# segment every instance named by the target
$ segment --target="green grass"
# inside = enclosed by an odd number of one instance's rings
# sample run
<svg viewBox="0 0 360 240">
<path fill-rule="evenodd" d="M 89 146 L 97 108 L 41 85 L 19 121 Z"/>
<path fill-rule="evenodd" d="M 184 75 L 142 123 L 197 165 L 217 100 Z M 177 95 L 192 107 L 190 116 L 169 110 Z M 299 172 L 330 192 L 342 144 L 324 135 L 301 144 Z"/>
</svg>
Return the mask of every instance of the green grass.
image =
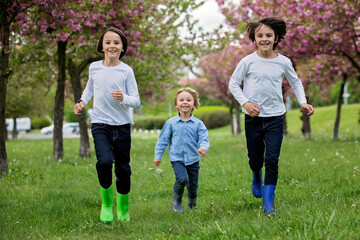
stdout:
<svg viewBox="0 0 360 240">
<path fill-rule="evenodd" d="M 198 206 L 196 212 L 186 211 L 182 214 L 174 214 L 171 209 L 172 187 L 174 180 L 174 175 L 166 153 L 160 166 L 164 171 L 163 176 L 156 174 L 153 158 L 153 151 L 157 138 L 157 134 L 134 133 L 132 137 L 132 189 L 130 195 L 130 223 L 121 223 L 103 224 L 99 222 L 100 204 L 100 192 L 95 167 L 96 161 L 93 146 L 91 159 L 78 158 L 79 139 L 64 139 L 64 157 L 61 162 L 53 162 L 52 157 L 52 140 L 16 140 L 7 142 L 7 149 L 10 173 L 0 180 L 0 239 L 359 239 L 360 213 L 360 158 L 358 113 L 360 104 L 343 106 L 339 137 L 339 141 L 331 141 L 336 107 L 319 108 L 311 119 L 312 131 L 312 138 L 304 139 L 300 132 L 301 123 L 299 119 L 300 113 L 296 110 L 288 112 L 288 125 L 290 134 L 284 138 L 279 165 L 279 181 L 276 192 L 275 203 L 276 215 L 270 218 L 263 215 L 261 211 L 261 199 L 254 198 L 251 193 L 251 174 L 248 164 L 245 136 L 231 136 L 229 126 L 209 131 L 211 146 L 208 155 L 201 160 Z M 185 206 L 187 201 L 184 197 Z"/>
</svg>

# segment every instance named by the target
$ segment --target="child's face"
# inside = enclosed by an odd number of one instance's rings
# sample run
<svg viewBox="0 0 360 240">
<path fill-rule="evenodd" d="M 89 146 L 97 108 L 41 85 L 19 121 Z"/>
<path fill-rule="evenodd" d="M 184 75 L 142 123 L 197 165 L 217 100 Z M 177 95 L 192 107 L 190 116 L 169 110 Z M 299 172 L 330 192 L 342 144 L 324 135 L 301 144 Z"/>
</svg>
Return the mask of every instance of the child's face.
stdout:
<svg viewBox="0 0 360 240">
<path fill-rule="evenodd" d="M 194 99 L 192 95 L 188 92 L 187 91 L 183 91 L 178 95 L 176 103 L 176 107 L 179 112 L 184 114 L 191 113 L 194 108 Z"/>
<path fill-rule="evenodd" d="M 257 46 L 259 50 L 266 51 L 272 51 L 275 40 L 275 33 L 273 29 L 268 26 L 264 24 L 263 24 L 255 30 L 255 41 Z"/>
<path fill-rule="evenodd" d="M 110 59 L 114 59 L 118 60 L 122 51 L 123 51 L 123 45 L 120 37 L 117 33 L 110 31 L 108 32 L 106 32 L 103 38 L 103 51 L 105 55 L 105 58 Z"/>
</svg>

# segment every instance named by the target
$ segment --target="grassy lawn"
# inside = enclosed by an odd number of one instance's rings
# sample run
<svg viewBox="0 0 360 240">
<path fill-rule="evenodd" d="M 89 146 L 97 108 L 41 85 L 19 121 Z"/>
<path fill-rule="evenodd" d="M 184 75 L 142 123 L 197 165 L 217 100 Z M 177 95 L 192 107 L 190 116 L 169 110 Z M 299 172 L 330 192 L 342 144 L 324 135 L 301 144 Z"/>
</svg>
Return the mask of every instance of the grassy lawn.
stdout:
<svg viewBox="0 0 360 240">
<path fill-rule="evenodd" d="M 182 214 L 174 214 L 171 209 L 172 187 L 174 180 L 174 175 L 166 152 L 160 167 L 163 171 L 163 175 L 157 174 L 153 160 L 154 147 L 157 140 L 158 133 L 132 133 L 132 189 L 130 195 L 130 209 L 131 223 L 122 223 L 115 221 L 111 224 L 103 224 L 99 222 L 100 205 L 100 191 L 95 168 L 96 159 L 92 145 L 92 158 L 84 159 L 78 157 L 79 139 L 64 139 L 64 158 L 59 162 L 52 161 L 52 140 L 31 140 L 21 139 L 7 142 L 7 149 L 10 173 L 0 180 L 0 239 L 252 239 L 360 239 L 359 227 L 360 223 L 360 124 L 358 123 L 360 104 L 343 106 L 338 142 L 331 141 L 335 115 L 335 106 L 316 109 L 316 113 L 311 119 L 312 135 L 311 139 L 304 139 L 300 132 L 301 125 L 299 110 L 293 110 L 288 113 L 288 129 L 290 134 L 284 138 L 279 165 L 279 177 L 274 206 L 277 211 L 276 216 L 268 217 L 263 215 L 261 209 L 261 200 L 253 197 L 251 191 L 251 173 L 248 163 L 245 136 L 231 136 L 229 126 L 210 131 L 210 150 L 207 156 L 201 160 L 198 204 L 196 212 L 186 211 Z M 186 206 L 186 196 L 183 201 Z"/>
</svg>

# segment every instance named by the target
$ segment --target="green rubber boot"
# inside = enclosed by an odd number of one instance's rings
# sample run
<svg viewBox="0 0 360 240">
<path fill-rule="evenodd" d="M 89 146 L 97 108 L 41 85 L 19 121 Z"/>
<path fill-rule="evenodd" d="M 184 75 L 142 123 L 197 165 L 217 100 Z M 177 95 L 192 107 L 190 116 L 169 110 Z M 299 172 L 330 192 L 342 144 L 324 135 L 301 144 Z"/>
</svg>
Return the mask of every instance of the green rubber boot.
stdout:
<svg viewBox="0 0 360 240">
<path fill-rule="evenodd" d="M 130 220 L 129 213 L 128 215 L 129 201 L 129 195 L 127 194 L 121 194 L 117 193 L 117 216 L 119 221 L 125 222 L 129 222 Z"/>
<path fill-rule="evenodd" d="M 112 213 L 113 207 L 113 189 L 112 185 L 107 189 L 105 189 L 101 187 L 101 195 L 102 205 L 101 209 L 100 220 L 104 223 L 111 223 L 113 220 L 113 211 Z"/>
</svg>

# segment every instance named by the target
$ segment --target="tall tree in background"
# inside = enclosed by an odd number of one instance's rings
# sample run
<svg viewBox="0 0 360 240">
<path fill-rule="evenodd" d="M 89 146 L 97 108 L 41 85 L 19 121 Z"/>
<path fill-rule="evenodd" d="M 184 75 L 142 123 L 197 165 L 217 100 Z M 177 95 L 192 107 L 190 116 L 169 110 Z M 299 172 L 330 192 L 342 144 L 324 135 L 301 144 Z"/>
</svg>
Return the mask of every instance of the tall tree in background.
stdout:
<svg viewBox="0 0 360 240">
<path fill-rule="evenodd" d="M 240 4 L 236 4 L 232 1 L 228 0 L 217 0 L 222 12 L 227 18 L 227 22 L 235 28 L 240 24 L 251 19 L 257 19 L 272 15 L 283 17 L 288 25 L 288 31 L 285 39 L 281 44 L 281 51 L 298 64 L 320 55 L 326 55 L 333 58 L 338 58 L 335 62 L 340 63 L 346 60 L 357 73 L 357 78 L 360 82 L 360 53 L 359 49 L 360 39 L 360 5 L 358 0 L 353 1 L 351 0 L 337 1 L 333 0 L 317 1 L 313 0 L 299 1 L 294 0 L 288 1 L 282 0 L 278 1 L 272 0 L 258 1 L 254 2 L 249 0 L 243 0 Z M 327 83 L 332 86 L 339 78 L 336 73 L 330 78 L 334 80 Z M 310 80 L 314 84 L 319 78 Z M 325 64 L 320 61 L 317 64 Z"/>
<path fill-rule="evenodd" d="M 45 44 L 36 44 L 30 39 L 25 39 L 18 35 L 13 35 L 12 39 L 13 45 L 16 50 L 10 53 L 10 61 L 9 65 L 12 70 L 12 74 L 9 78 L 7 91 L 6 104 L 6 116 L 13 118 L 14 124 L 12 139 L 15 139 L 17 135 L 16 122 L 16 118 L 27 116 L 31 117 L 35 115 L 43 115 L 46 110 L 43 103 L 50 87 L 54 82 L 53 74 L 51 66 L 51 55 L 46 50 Z"/>
<path fill-rule="evenodd" d="M 199 66 L 209 81 L 203 87 L 213 99 L 219 99 L 223 101 L 229 109 L 230 116 L 233 135 L 235 128 L 233 122 L 233 111 L 235 108 L 236 118 L 236 124 L 237 134 L 241 134 L 240 115 L 239 104 L 233 97 L 228 87 L 228 83 L 235 69 L 241 58 L 242 58 L 251 52 L 250 48 L 247 48 L 244 46 L 241 48 L 233 46 L 227 46 L 218 53 L 203 56 L 199 61 Z"/>
<path fill-rule="evenodd" d="M 58 160 L 62 158 L 63 154 L 63 137 L 62 133 L 64 112 L 64 96 L 66 73 L 66 50 L 68 43 L 76 40 L 76 33 L 78 33 L 84 16 L 84 11 L 80 11 L 80 1 L 74 0 L 61 1 L 47 0 L 45 1 L 38 1 L 27 13 L 19 14 L 17 24 L 22 29 L 21 33 L 29 36 L 38 41 L 48 42 L 51 45 L 56 42 L 57 54 L 57 63 L 58 67 L 57 80 L 57 88 L 55 98 L 54 115 L 53 150 L 53 156 L 54 160 Z"/>
<path fill-rule="evenodd" d="M 11 75 L 11 71 L 9 68 L 9 55 L 11 50 L 13 50 L 10 45 L 10 36 L 11 30 L 10 28 L 13 23 L 16 22 L 16 17 L 20 14 L 28 9 L 36 1 L 6 0 L 2 0 L 0 3 L 0 178 L 3 172 L 8 173 L 8 162 L 6 150 L 6 128 L 5 121 L 6 99 L 7 84 L 9 76 Z"/>
<path fill-rule="evenodd" d="M 178 70 L 181 65 L 185 54 L 190 48 L 195 49 L 195 43 L 192 42 L 185 47 L 181 42 L 182 41 L 179 37 L 179 27 L 187 28 L 191 28 L 192 24 L 191 21 L 186 21 L 189 9 L 197 8 L 200 4 L 196 4 L 189 0 L 179 2 L 158 0 L 156 1 L 143 1 L 139 2 L 111 1 L 96 6 L 98 16 L 104 24 L 99 24 L 99 26 L 88 26 L 82 30 L 82 41 L 70 44 L 69 48 L 71 53 L 67 55 L 67 64 L 73 89 L 74 99 L 76 101 L 80 98 L 82 89 L 80 81 L 81 73 L 85 70 L 87 65 L 93 61 L 103 58 L 96 53 L 95 46 L 98 38 L 105 29 L 110 26 L 114 26 L 119 28 L 124 31 L 128 38 L 128 51 L 123 60 L 133 67 L 138 83 L 140 93 L 142 100 L 149 100 L 156 99 L 155 95 L 160 96 L 168 85 L 173 85 L 177 80 L 179 76 Z M 89 156 L 90 152 L 85 116 L 84 113 L 79 116 L 80 128 L 80 156 Z M 114 11 L 114 9 L 122 9 L 122 11 Z M 85 15 L 91 15 L 90 11 Z"/>
<path fill-rule="evenodd" d="M 299 66 L 300 71 L 299 75 L 304 79 L 307 79 L 305 84 L 311 88 L 315 88 L 320 91 L 321 96 L 326 100 L 327 94 L 331 89 L 335 81 L 340 82 L 340 89 L 338 93 L 337 104 L 337 108 L 335 121 L 333 133 L 333 139 L 335 142 L 338 138 L 339 132 L 339 128 L 341 112 L 341 108 L 343 101 L 344 87 L 347 83 L 354 86 L 358 85 L 356 80 L 357 72 L 355 68 L 345 59 L 327 55 L 318 55 L 317 58 L 310 59 L 307 63 Z"/>
</svg>

